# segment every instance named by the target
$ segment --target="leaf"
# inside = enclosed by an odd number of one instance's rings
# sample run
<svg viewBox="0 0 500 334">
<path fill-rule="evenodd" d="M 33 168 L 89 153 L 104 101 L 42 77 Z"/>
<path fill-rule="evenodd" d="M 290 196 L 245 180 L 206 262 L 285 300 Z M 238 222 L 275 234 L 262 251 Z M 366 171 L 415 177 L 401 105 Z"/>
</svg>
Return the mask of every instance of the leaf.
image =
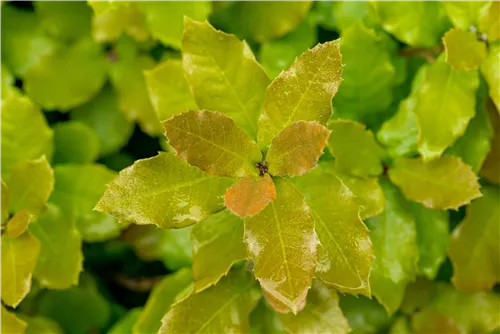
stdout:
<svg viewBox="0 0 500 334">
<path fill-rule="evenodd" d="M 389 106 L 393 98 L 392 90 L 395 78 L 395 68 L 390 59 L 389 45 L 386 41 L 388 36 L 366 27 L 360 22 L 356 22 L 342 31 L 340 43 L 340 51 L 342 55 L 342 76 L 343 80 L 338 92 L 333 101 L 333 105 L 335 109 L 334 116 L 347 119 L 362 120 L 369 116 L 385 111 Z"/>
<path fill-rule="evenodd" d="M 381 174 L 383 170 L 382 164 L 382 160 L 385 155 L 385 153 L 381 146 L 377 143 L 371 131 L 365 129 L 365 126 L 356 122 L 344 120 L 331 121 L 328 126 L 331 132 L 328 142 L 328 147 L 330 151 L 335 158 L 335 162 L 340 169 L 355 176 L 361 177 L 376 176 Z"/>
<path fill-rule="evenodd" d="M 84 38 L 70 46 L 58 48 L 51 52 L 44 55 L 32 66 L 28 69 L 24 77 L 24 88 L 28 96 L 35 102 L 41 105 L 44 109 L 53 110 L 57 109 L 63 112 L 87 102 L 101 90 L 106 80 L 106 64 L 99 44 L 88 38 Z"/>
<path fill-rule="evenodd" d="M 114 181 L 110 183 L 104 195 L 96 206 L 96 210 L 114 215 L 120 220 L 131 221 L 137 224 L 155 224 L 163 228 L 182 227 L 198 222 L 212 214 L 220 211 L 223 207 L 222 197 L 225 190 L 230 184 L 230 180 L 223 178 L 217 178 L 199 171 L 196 167 L 191 167 L 181 159 L 170 153 L 161 153 L 152 158 L 137 161 L 130 167 L 120 172 L 120 174 Z"/>
<path fill-rule="evenodd" d="M 411 330 L 409 322 L 407 317 L 401 316 L 397 318 L 391 327 L 389 334 L 413 334 L 412 330 Z"/>
<path fill-rule="evenodd" d="M 239 40 L 233 35 L 229 35 L 221 31 L 216 30 L 206 22 L 202 23 L 186 18 L 184 22 L 184 31 L 182 41 L 183 65 L 187 79 L 199 108 L 208 110 L 217 111 L 233 119 L 237 126 L 244 130 L 252 139 L 256 139 L 257 129 L 257 120 L 269 80 L 264 71 L 257 62 L 248 44 Z"/>
<path fill-rule="evenodd" d="M 258 170 L 256 164 L 262 160 L 262 153 L 255 142 L 229 118 L 220 113 L 203 110 L 201 111 L 189 111 L 171 118 L 163 123 L 166 135 L 171 145 L 175 148 L 177 155 L 187 161 L 190 165 L 195 166 L 210 174 L 221 176 L 240 177 L 257 175 Z"/>
<path fill-rule="evenodd" d="M 450 317 L 444 315 L 439 312 L 430 309 L 426 309 L 420 312 L 413 316 L 412 321 L 412 327 L 416 334 L 433 333 L 435 332 L 455 334 L 461 334 L 462 332 L 458 327 L 455 321 Z"/>
<path fill-rule="evenodd" d="M 283 334 L 288 333 L 283 326 L 277 312 L 268 307 L 265 301 L 262 298 L 250 315 L 250 332 L 248 333 L 255 334 Z"/>
<path fill-rule="evenodd" d="M 5 66 L 3 62 L 1 64 L 1 100 L 3 100 L 12 96 L 20 96 L 21 94 L 20 90 L 15 86 L 15 79 L 9 69 Z"/>
<path fill-rule="evenodd" d="M 52 155 L 53 147 L 52 141 L 53 137 L 53 133 L 40 110 L 26 97 L 12 97 L 1 102 L 1 150 L 2 154 L 1 161 L 2 166 L 1 171 L 3 180 L 8 180 L 14 166 L 23 161 L 28 160 L 37 159 L 44 155 L 49 159 Z M 29 128 L 25 124 L 30 124 Z"/>
<path fill-rule="evenodd" d="M 97 158 L 99 153 L 99 138 L 96 132 L 83 123 L 77 121 L 59 122 L 53 127 L 54 133 L 54 138 L 55 150 L 53 160 L 53 164 L 70 163 L 82 164 L 94 162 Z"/>
<path fill-rule="evenodd" d="M 110 87 L 106 86 L 94 99 L 70 112 L 70 118 L 84 124 L 95 131 L 99 140 L 99 155 L 104 156 L 109 155 L 118 151 L 126 145 L 134 130 L 134 126 L 119 109 L 118 100 L 116 94 Z"/>
<path fill-rule="evenodd" d="M 226 207 L 235 215 L 243 218 L 252 216 L 259 213 L 270 203 L 276 198 L 276 192 L 274 184 L 270 175 L 266 174 L 262 177 L 247 177 L 234 184 L 226 190 L 224 201 Z"/>
<path fill-rule="evenodd" d="M 15 313 L 9 311 L 1 304 L 1 320 L 2 318 L 1 327 L 1 333 L 24 333 L 27 327 L 27 323 L 17 317 Z"/>
<path fill-rule="evenodd" d="M 27 210 L 23 210 L 16 213 L 7 223 L 7 236 L 10 238 L 17 238 L 25 232 L 33 217 Z"/>
<path fill-rule="evenodd" d="M 443 39 L 444 48 L 445 46 L 446 61 L 454 70 L 467 70 L 478 69 L 480 64 L 487 58 L 487 50 L 486 43 L 479 41 L 473 32 L 463 30 L 458 28 L 450 29 L 444 36 Z"/>
<path fill-rule="evenodd" d="M 40 251 L 40 243 L 32 234 L 28 232 L 16 238 L 11 238 L 6 235 L 2 235 L 1 242 L 1 287 L 2 293 L 1 298 L 4 304 L 16 308 L 28 293 L 31 287 L 31 282 L 33 273 Z"/>
<path fill-rule="evenodd" d="M 495 105 L 500 114 L 500 70 L 497 65 L 500 60 L 500 45 L 492 45 L 489 49 L 488 56 L 481 66 L 480 69 L 481 73 L 484 77 L 489 87 L 489 93 Z"/>
<path fill-rule="evenodd" d="M 158 333 L 161 334 L 187 332 L 190 333 L 227 333 L 231 332 L 242 333 L 247 332 L 249 327 L 248 320 L 248 316 L 257 303 L 259 296 L 258 292 L 254 287 L 254 282 L 245 271 L 240 270 L 230 272 L 228 276 L 222 279 L 218 284 L 211 288 L 196 294 L 192 294 L 175 304 L 165 316 L 162 320 L 163 324 Z M 205 305 L 210 305 L 209 309 Z"/>
<path fill-rule="evenodd" d="M 35 11 L 37 15 L 40 19 L 41 29 L 45 31 L 47 35 L 65 42 L 71 42 L 90 34 L 91 18 L 91 10 L 86 3 L 56 2 L 41 2 L 39 3 L 34 3 Z"/>
<path fill-rule="evenodd" d="M 419 256 L 417 244 L 417 233 L 415 225 L 415 220 L 410 209 L 409 204 L 395 187 L 387 181 L 381 182 L 386 199 L 385 211 L 378 216 L 372 218 L 366 222 L 368 227 L 371 232 L 370 237 L 373 244 L 375 259 L 373 263 L 373 269 L 370 276 L 370 282 L 372 293 L 384 307 L 389 315 L 393 314 L 399 307 L 402 301 L 407 283 L 414 280 L 417 272 L 417 264 Z"/>
<path fill-rule="evenodd" d="M 307 303 L 304 309 L 296 315 L 290 314 L 281 314 L 280 317 L 285 327 L 292 333 L 348 333 L 350 330 L 347 320 L 343 315 L 339 305 L 339 298 L 336 292 L 330 289 L 325 285 L 318 281 L 314 281 L 311 290 L 308 295 Z"/>
<path fill-rule="evenodd" d="M 6 184 L 5 184 L 3 180 L 1 180 L 1 203 L 0 207 L 1 211 L 1 222 L 2 224 L 7 221 L 10 215 L 9 213 L 10 201 L 10 196 L 9 191 Z"/>
<path fill-rule="evenodd" d="M 183 31 L 183 21 L 185 17 L 200 21 L 207 19 L 211 11 L 211 3 L 208 1 L 197 1 L 192 3 L 174 2 L 142 2 L 137 5 L 143 13 L 152 35 L 166 45 L 180 50 L 181 44 L 181 38 Z"/>
<path fill-rule="evenodd" d="M 446 30 L 448 24 L 444 10 L 441 3 L 437 2 L 400 2 L 392 4 L 382 1 L 378 1 L 374 3 L 374 7 L 383 28 L 401 41 L 411 46 L 432 47 L 439 43 L 439 39 Z M 421 24 L 424 20 L 428 24 Z"/>
<path fill-rule="evenodd" d="M 110 81 L 117 94 L 118 98 L 119 107 L 129 120 L 139 122 L 140 129 L 151 136 L 155 136 L 162 133 L 162 128 L 160 123 L 157 118 L 150 101 L 143 72 L 154 67 L 155 63 L 154 59 L 146 55 L 138 54 L 137 46 L 132 39 L 123 36 L 117 43 L 113 52 L 116 54 L 117 60 L 111 62 L 109 70 Z"/>
<path fill-rule="evenodd" d="M 149 95 L 151 101 L 158 120 L 163 121 L 168 119 L 173 116 L 189 110 L 197 110 L 198 108 L 193 95 L 185 77 L 185 73 L 180 60 L 174 59 L 168 59 L 151 70 L 146 70 L 144 74 Z"/>
<path fill-rule="evenodd" d="M 363 296 L 356 297 L 348 295 L 340 295 L 340 307 L 344 315 L 347 319 L 350 327 L 353 334 L 377 333 L 385 328 L 389 325 L 389 319 L 385 310 L 375 299 L 369 299 Z"/>
<path fill-rule="evenodd" d="M 176 273 L 167 276 L 157 285 L 153 289 L 141 314 L 133 326 L 133 333 L 157 333 L 161 326 L 163 317 L 171 308 L 174 303 L 175 299 L 178 294 L 192 283 L 192 276 L 189 269 L 182 269 Z"/>
<path fill-rule="evenodd" d="M 487 105 L 486 106 L 492 126 L 493 130 L 493 137 L 491 141 L 491 148 L 480 170 L 479 174 L 491 183 L 499 185 L 500 183 L 500 119 L 500 115 L 495 109 L 491 101 L 487 101 Z"/>
<path fill-rule="evenodd" d="M 467 1 L 459 2 L 447 1 L 443 1 L 442 4 L 445 10 L 447 15 L 455 27 L 462 28 L 460 29 L 466 30 L 473 26 L 477 27 L 481 18 L 489 6 L 489 1 Z"/>
<path fill-rule="evenodd" d="M 115 323 L 107 332 L 109 334 L 115 334 L 132 333 L 132 329 L 137 320 L 143 311 L 143 307 L 137 307 L 126 311 L 128 312 L 117 321 Z"/>
<path fill-rule="evenodd" d="M 21 317 L 25 321 L 26 321 L 28 326 L 25 334 L 38 334 L 42 333 L 59 334 L 64 334 L 61 328 L 57 322 L 51 319 L 41 316 L 37 315 L 33 316 L 27 316 L 23 314 Z"/>
<path fill-rule="evenodd" d="M 78 283 L 79 274 L 83 270 L 82 240 L 81 236 L 75 225 L 74 219 L 67 218 L 62 214 L 60 209 L 50 203 L 46 212 L 40 216 L 40 218 L 30 225 L 29 229 L 40 242 L 40 254 L 35 268 L 34 275 L 42 287 L 53 289 L 65 289 Z"/>
<path fill-rule="evenodd" d="M 262 289 L 290 309 L 295 314 L 304 307 L 306 296 L 311 284 L 317 262 L 317 255 L 318 239 L 314 230 L 314 223 L 311 213 L 302 196 L 288 180 L 277 177 L 274 181 L 276 188 L 277 197 L 260 213 L 245 220 L 245 226 L 244 235 L 249 254 L 255 263 L 254 274 L 259 281 Z"/>
<path fill-rule="evenodd" d="M 431 160 L 440 157 L 444 150 L 452 144 L 465 132 L 468 123 L 475 113 L 474 108 L 476 101 L 475 96 L 479 83 L 477 71 L 471 71 L 467 72 L 454 70 L 441 58 L 428 68 L 426 76 L 417 93 L 414 111 L 419 129 L 418 150 L 425 160 Z"/>
<path fill-rule="evenodd" d="M 303 194 L 314 219 L 316 232 L 319 240 L 319 261 L 316 271 L 316 276 L 324 282 L 334 286 L 340 292 L 345 293 L 370 295 L 369 274 L 372 267 L 373 254 L 370 240 L 367 229 L 361 221 L 358 213 L 359 207 L 353 194 L 337 176 L 319 169 L 315 169 L 310 172 L 293 180 L 299 190 Z"/>
<path fill-rule="evenodd" d="M 291 124 L 300 120 L 309 121 L 315 121 L 321 124 L 325 124 L 332 112 L 331 100 L 335 94 L 341 82 L 342 66 L 342 61 L 339 49 L 339 40 L 318 45 L 302 54 L 289 69 L 282 72 L 269 86 L 266 93 L 259 121 L 258 141 L 261 147 L 265 148 L 279 132 Z"/>
<path fill-rule="evenodd" d="M 299 121 L 289 125 L 275 136 L 266 155 L 266 160 L 269 166 L 269 173 L 274 176 L 280 176 L 287 175 L 292 177 L 303 174 L 315 167 L 319 158 L 323 154 L 323 150 L 326 145 L 330 131 L 322 125 L 314 122 Z"/>
<path fill-rule="evenodd" d="M 500 4 L 495 1 L 489 1 L 485 3 L 488 8 L 487 12 L 483 15 L 479 23 L 479 30 L 484 33 L 485 33 L 489 41 L 497 41 L 500 37 L 500 33 L 499 18 Z"/>
<path fill-rule="evenodd" d="M 500 231 L 498 227 L 498 217 L 500 214 L 500 208 L 498 204 L 500 199 L 500 192 L 498 188 L 493 186 L 485 186 L 482 188 L 484 196 L 474 201 L 467 207 L 465 219 L 457 226 L 453 232 L 448 249 L 448 253 L 453 265 L 453 273 L 452 282 L 459 289 L 466 292 L 487 291 L 491 289 L 496 283 L 500 281 L 500 259 L 496 256 L 500 251 Z"/>
<path fill-rule="evenodd" d="M 232 265 L 238 261 L 243 260 L 247 258 L 247 251 L 243 241 L 243 221 L 237 217 L 224 210 L 209 217 L 194 226 L 191 235 L 191 240 L 193 251 L 193 275 L 195 280 L 194 287 L 197 292 L 204 290 L 210 286 L 217 283 L 220 279 L 228 273 Z"/>
<path fill-rule="evenodd" d="M 463 163 L 459 158 L 451 156 L 444 156 L 439 159 L 425 163 L 421 158 L 408 159 L 410 158 L 399 158 L 389 170 L 389 176 L 392 182 L 400 187 L 407 199 L 423 204 L 425 207 L 438 210 L 453 209 L 457 210 L 461 206 L 467 204 L 472 200 L 481 196 L 477 179 L 470 166 Z"/>
<path fill-rule="evenodd" d="M 417 278 L 417 280 L 407 285 L 403 301 L 400 308 L 403 313 L 409 315 L 413 315 L 421 309 L 428 304 L 431 297 L 431 293 L 432 281 L 422 278 Z"/>
</svg>

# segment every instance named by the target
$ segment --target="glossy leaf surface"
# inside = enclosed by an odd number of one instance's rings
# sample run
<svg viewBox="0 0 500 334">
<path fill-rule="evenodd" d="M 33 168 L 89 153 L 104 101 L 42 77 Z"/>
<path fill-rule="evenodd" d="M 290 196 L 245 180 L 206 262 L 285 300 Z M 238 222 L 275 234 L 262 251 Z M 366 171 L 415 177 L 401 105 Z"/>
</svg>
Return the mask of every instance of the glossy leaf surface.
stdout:
<svg viewBox="0 0 500 334">
<path fill-rule="evenodd" d="M 270 174 L 266 174 L 262 177 L 249 177 L 242 179 L 227 189 L 225 194 L 224 201 L 227 208 L 234 214 L 242 218 L 252 216 L 260 212 L 270 203 L 276 198 L 276 190 Z"/>
</svg>

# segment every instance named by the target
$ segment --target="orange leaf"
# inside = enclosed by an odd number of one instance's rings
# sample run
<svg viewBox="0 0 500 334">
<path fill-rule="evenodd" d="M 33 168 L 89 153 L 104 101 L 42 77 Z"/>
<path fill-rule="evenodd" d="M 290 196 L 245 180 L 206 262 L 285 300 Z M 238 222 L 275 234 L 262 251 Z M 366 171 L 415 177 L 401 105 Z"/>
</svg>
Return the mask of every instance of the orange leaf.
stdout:
<svg viewBox="0 0 500 334">
<path fill-rule="evenodd" d="M 225 204 L 231 212 L 241 217 L 246 217 L 254 215 L 261 211 L 271 202 L 276 198 L 276 193 L 274 184 L 270 175 L 267 174 L 262 177 L 248 177 L 241 180 L 226 190 L 225 197 Z"/>
</svg>

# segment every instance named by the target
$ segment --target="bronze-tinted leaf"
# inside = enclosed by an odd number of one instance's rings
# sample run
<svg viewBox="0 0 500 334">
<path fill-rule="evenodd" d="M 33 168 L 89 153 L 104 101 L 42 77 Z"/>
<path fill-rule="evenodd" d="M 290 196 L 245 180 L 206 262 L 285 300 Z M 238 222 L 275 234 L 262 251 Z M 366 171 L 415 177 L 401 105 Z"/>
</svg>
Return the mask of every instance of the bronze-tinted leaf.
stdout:
<svg viewBox="0 0 500 334">
<path fill-rule="evenodd" d="M 226 190 L 225 197 L 225 206 L 233 213 L 241 217 L 248 217 L 259 213 L 270 203 L 276 198 L 276 192 L 274 184 L 269 174 L 266 174 L 262 177 L 249 177 L 242 179 Z"/>
</svg>

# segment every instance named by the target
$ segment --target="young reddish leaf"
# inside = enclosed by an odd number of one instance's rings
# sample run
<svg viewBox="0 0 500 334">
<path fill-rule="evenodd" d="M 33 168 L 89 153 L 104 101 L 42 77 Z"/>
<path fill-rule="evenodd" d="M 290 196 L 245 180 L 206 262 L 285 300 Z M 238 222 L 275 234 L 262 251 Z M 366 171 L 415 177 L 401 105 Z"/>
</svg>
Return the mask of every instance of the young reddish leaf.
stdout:
<svg viewBox="0 0 500 334">
<path fill-rule="evenodd" d="M 33 217 L 33 216 L 28 210 L 23 210 L 16 213 L 7 223 L 7 234 L 9 238 L 14 238 L 18 237 L 24 233 L 27 229 Z"/>
<path fill-rule="evenodd" d="M 1 333 L 25 333 L 26 327 L 27 327 L 27 323 L 17 317 L 15 313 L 9 311 L 5 308 L 3 304 L 0 305 L 1 311 Z"/>
<path fill-rule="evenodd" d="M 428 162 L 424 162 L 421 158 L 400 158 L 396 160 L 393 166 L 389 171 L 389 176 L 392 182 L 400 187 L 407 199 L 420 203 L 428 208 L 440 210 L 453 209 L 457 210 L 461 206 L 470 203 L 470 201 L 481 196 L 479 183 L 470 166 L 463 163 L 459 158 L 452 156 L 443 156 L 442 158 Z"/>
<path fill-rule="evenodd" d="M 467 208 L 466 218 L 454 229 L 449 245 L 448 253 L 453 266 L 453 274 L 452 281 L 455 286 L 461 290 L 467 292 L 482 291 L 488 291 L 498 282 L 500 282 L 500 259 L 498 255 L 500 252 L 500 231 L 498 218 L 500 217 L 500 191 L 498 187 L 490 186 L 486 186 L 482 188 L 484 196 L 472 202 Z"/>
<path fill-rule="evenodd" d="M 287 175 L 291 177 L 303 174 L 315 167 L 319 158 L 322 154 L 330 132 L 327 128 L 320 124 L 314 122 L 300 121 L 291 124 L 276 135 L 272 142 L 266 157 L 270 174 L 274 176 L 282 176 Z"/>
<path fill-rule="evenodd" d="M 294 63 L 290 68 L 284 71 L 271 83 L 266 91 L 263 108 L 259 121 L 258 141 L 261 147 L 266 148 L 278 133 L 291 124 L 301 120 L 318 122 L 325 125 L 332 112 L 332 106 L 331 101 L 341 83 L 342 65 L 342 60 L 339 48 L 339 40 L 318 44 L 318 45 L 311 49 L 304 52 Z"/>
<path fill-rule="evenodd" d="M 500 45 L 496 44 L 497 45 L 491 45 L 488 52 L 488 56 L 481 66 L 480 70 L 486 81 L 488 83 L 490 96 L 494 103 L 498 112 L 500 113 L 500 67 L 497 65 L 500 61 Z"/>
<path fill-rule="evenodd" d="M 281 314 L 280 318 L 286 328 L 292 333 L 302 334 L 317 333 L 332 333 L 345 334 L 350 332 L 349 325 L 339 306 L 339 298 L 337 292 L 329 288 L 319 281 L 314 281 L 311 289 L 307 297 L 307 303 L 303 310 L 296 315 L 290 314 Z"/>
<path fill-rule="evenodd" d="M 214 177 L 201 171 L 195 167 L 190 166 L 183 160 L 170 153 L 160 153 L 155 157 L 136 161 L 133 165 L 120 172 L 119 176 L 112 181 L 97 205 L 96 210 L 114 215 L 121 220 L 134 222 L 138 224 L 155 224 L 164 228 L 177 228 L 189 225 L 202 220 L 211 214 L 220 211 L 223 207 L 222 195 L 231 182 L 229 179 Z"/>
<path fill-rule="evenodd" d="M 490 150 L 483 163 L 479 173 L 480 176 L 483 177 L 491 183 L 498 185 L 500 185 L 500 115 L 497 111 L 492 102 L 493 101 L 487 100 L 487 108 L 490 120 L 492 125 L 493 131 L 493 137 L 491 140 L 491 146 Z"/>
<path fill-rule="evenodd" d="M 317 262 L 317 253 L 318 241 L 314 228 L 314 223 L 311 213 L 302 196 L 288 180 L 276 177 L 275 182 L 277 198 L 260 213 L 245 220 L 245 240 L 249 253 L 255 264 L 254 274 L 263 289 L 295 313 L 301 310 L 305 304 L 307 292 L 311 285 Z"/>
<path fill-rule="evenodd" d="M 220 279 L 228 273 L 232 265 L 236 262 L 247 258 L 247 251 L 243 239 L 243 220 L 225 210 L 207 218 L 192 227 L 191 240 L 193 251 L 193 275 L 195 279 L 194 286 L 197 292 L 201 291 L 212 285 L 217 283 Z"/>
<path fill-rule="evenodd" d="M 40 242 L 29 232 L 15 238 L 11 238 L 5 234 L 1 238 L 1 288 L 2 292 L 1 297 L 2 301 L 7 305 L 16 308 L 31 289 L 31 284 L 33 272 L 40 253 Z"/>
<path fill-rule="evenodd" d="M 381 146 L 377 143 L 371 131 L 365 129 L 365 126 L 357 122 L 345 120 L 334 120 L 327 125 L 331 132 L 328 142 L 328 147 L 330 151 L 335 158 L 336 163 L 340 169 L 347 173 L 360 177 L 376 176 L 382 173 L 382 159 L 385 153 Z"/>
<path fill-rule="evenodd" d="M 226 190 L 225 197 L 225 205 L 231 212 L 240 217 L 248 217 L 259 213 L 270 203 L 276 198 L 276 192 L 274 184 L 269 174 L 266 174 L 262 177 L 249 177 L 242 179 Z"/>
<path fill-rule="evenodd" d="M 243 270 L 234 270 L 226 277 L 220 280 L 215 286 L 198 293 L 193 293 L 186 298 L 176 303 L 164 317 L 158 334 L 191 333 L 246 333 L 249 329 L 248 319 L 250 313 L 257 303 L 260 297 L 254 286 L 254 282 L 248 273 Z"/>
<path fill-rule="evenodd" d="M 457 28 L 449 30 L 444 36 L 443 40 L 446 56 L 446 61 L 453 69 L 460 70 L 467 70 L 478 69 L 480 64 L 486 59 L 487 53 L 486 43 L 478 40 L 475 33 Z"/>
<path fill-rule="evenodd" d="M 254 140 L 257 135 L 257 121 L 266 89 L 269 83 L 269 79 L 262 68 L 256 60 L 248 44 L 239 40 L 234 36 L 215 29 L 207 22 L 196 22 L 186 17 L 184 21 L 184 31 L 182 39 L 183 66 L 186 73 L 187 80 L 193 92 L 196 102 L 200 108 L 220 112 L 230 118 Z"/>
<path fill-rule="evenodd" d="M 187 161 L 190 165 L 195 166 L 210 174 L 221 176 L 238 177 L 253 176 L 259 174 L 256 164 L 262 160 L 262 154 L 257 144 L 228 117 L 220 113 L 203 110 L 201 111 L 189 111 L 173 117 L 163 123 L 166 135 L 171 145 L 175 148 L 177 155 Z"/>
</svg>

